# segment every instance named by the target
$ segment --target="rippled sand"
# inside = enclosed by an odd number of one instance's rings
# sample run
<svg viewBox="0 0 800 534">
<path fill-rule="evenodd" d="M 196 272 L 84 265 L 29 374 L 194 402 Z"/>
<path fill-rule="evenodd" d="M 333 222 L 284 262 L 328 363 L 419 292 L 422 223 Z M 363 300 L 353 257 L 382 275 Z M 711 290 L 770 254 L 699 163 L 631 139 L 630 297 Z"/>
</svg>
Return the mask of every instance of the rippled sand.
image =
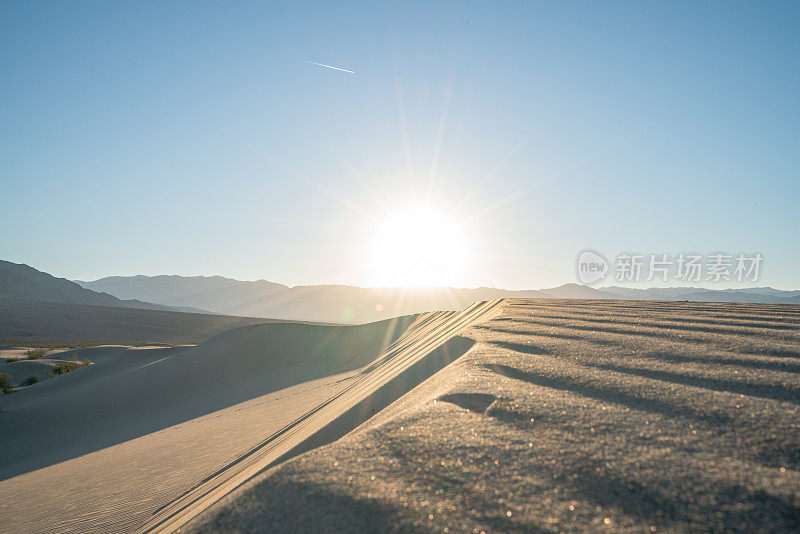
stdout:
<svg viewBox="0 0 800 534">
<path fill-rule="evenodd" d="M 513 531 L 567 531 L 694 532 L 699 531 L 796 532 L 800 526 L 800 313 L 798 306 L 686 303 L 506 300 L 499 315 L 460 334 L 477 342 L 467 353 L 343 439 L 305 454 L 257 476 L 190 525 L 195 531 L 335 531 L 362 532 L 407 530 L 448 532 Z"/>
</svg>

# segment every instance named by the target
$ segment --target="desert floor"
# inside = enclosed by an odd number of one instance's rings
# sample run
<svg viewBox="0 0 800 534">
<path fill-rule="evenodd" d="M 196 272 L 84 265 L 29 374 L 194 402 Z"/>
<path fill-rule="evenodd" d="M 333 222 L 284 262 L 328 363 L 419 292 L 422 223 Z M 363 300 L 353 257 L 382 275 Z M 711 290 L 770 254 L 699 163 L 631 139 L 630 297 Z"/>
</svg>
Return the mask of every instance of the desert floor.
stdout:
<svg viewBox="0 0 800 534">
<path fill-rule="evenodd" d="M 364 384 L 373 388 L 367 394 L 437 347 L 430 344 L 439 327 L 439 344 L 446 342 L 458 328 L 459 313 L 441 312 L 357 326 L 328 326 L 286 323 L 259 324 L 227 331 L 195 347 L 142 348 L 119 346 L 97 347 L 60 352 L 59 358 L 92 360 L 91 365 L 0 397 L 0 448 L 3 452 L 0 464 L 0 532 L 122 532 L 137 529 L 155 513 L 221 470 L 254 451 L 263 441 L 332 399 L 338 402 L 288 437 L 263 466 L 287 453 L 364 398 Z M 361 414 L 340 431 L 341 421 L 329 439 L 338 438 L 372 414 Z M 411 388 L 407 386 L 396 391 L 392 400 Z M 4 365 L 19 366 L 28 360 Z"/>
<path fill-rule="evenodd" d="M 538 531 L 696 532 L 700 531 L 797 532 L 800 521 L 800 309 L 791 306 L 640 302 L 540 301 L 505 301 L 499 315 L 461 333 L 476 343 L 468 353 L 343 439 L 291 460 L 260 475 L 224 499 L 191 524 L 192 531 L 256 531 L 268 528 L 284 532 L 345 531 L 525 532 Z"/>
<path fill-rule="evenodd" d="M 798 531 L 800 516 L 800 308 L 789 305 L 717 304 L 610 301 L 508 300 L 471 308 L 460 313 L 441 312 L 354 327 L 272 323 L 228 330 L 195 347 L 134 348 L 100 347 L 57 355 L 92 360 L 92 365 L 0 397 L 0 532 L 123 532 L 136 530 L 321 532 L 426 531 L 450 532 L 547 531 Z"/>
</svg>

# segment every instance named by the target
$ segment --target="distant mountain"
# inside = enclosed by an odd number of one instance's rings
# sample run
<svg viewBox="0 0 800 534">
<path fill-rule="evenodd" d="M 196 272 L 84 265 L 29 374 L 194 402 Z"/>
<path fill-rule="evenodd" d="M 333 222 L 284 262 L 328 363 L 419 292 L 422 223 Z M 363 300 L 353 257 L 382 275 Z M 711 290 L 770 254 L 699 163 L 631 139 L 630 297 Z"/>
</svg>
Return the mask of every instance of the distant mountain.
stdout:
<svg viewBox="0 0 800 534">
<path fill-rule="evenodd" d="M 513 291 L 490 288 L 463 289 L 447 288 L 366 288 L 338 285 L 300 286 L 290 288 L 283 285 L 262 280 L 251 282 L 239 281 L 223 277 L 133 276 L 129 277 L 110 277 L 90 282 L 76 281 L 85 288 L 107 292 L 121 298 L 135 298 L 170 306 L 191 306 L 218 313 L 238 316 L 275 318 L 308 321 L 359 323 L 433 310 L 461 309 L 475 301 L 499 298 L 533 298 L 546 296 L 535 290 Z"/>
<path fill-rule="evenodd" d="M 614 286 L 597 288 L 571 283 L 553 288 L 537 290 L 508 290 L 492 288 L 367 288 L 339 285 L 325 285 L 289 287 L 264 280 L 245 282 L 222 277 L 134 276 L 130 277 L 111 277 L 89 282 L 79 282 L 83 287 L 109 293 L 119 298 L 143 300 L 173 307 L 188 306 L 228 315 L 339 323 L 361 323 L 427 311 L 461 309 L 475 301 L 499 298 L 545 298 L 651 300 L 693 300 L 697 301 L 791 303 L 793 298 L 800 298 L 800 291 L 783 291 L 770 288 L 751 288 L 740 290 L 712 290 L 691 287 L 642 289 Z"/>
<path fill-rule="evenodd" d="M 691 301 L 718 302 L 765 303 L 800 303 L 800 291 L 792 291 L 780 290 L 769 287 L 746 288 L 736 289 L 732 288 L 715 290 L 705 288 L 687 287 L 653 288 L 644 289 L 609 286 L 600 289 L 620 296 L 618 298 L 637 300 L 657 300 L 678 301 L 687 300 Z"/>
<path fill-rule="evenodd" d="M 138 276 L 125 277 L 117 276 L 104 278 L 90 282 L 75 281 L 83 287 L 95 291 L 106 292 L 122 299 L 138 299 L 173 307 L 189 307 L 222 314 L 246 315 L 245 311 L 254 302 L 288 289 L 287 286 L 263 280 L 253 281 L 240 281 L 219 276 L 209 276 L 185 277 L 173 275 L 149 276 Z"/>
<path fill-rule="evenodd" d="M 5 298 L 29 301 L 47 302 L 67 304 L 77 304 L 157 310 L 174 311 L 172 307 L 135 300 L 122 300 L 112 295 L 105 293 L 99 293 L 82 287 L 74 282 L 39 271 L 27 265 L 0 260 L 0 298 Z"/>
<path fill-rule="evenodd" d="M 758 287 L 754 288 L 730 289 L 721 290 L 725 292 L 735 292 L 774 296 L 780 298 L 800 296 L 800 290 L 789 291 L 776 289 L 769 287 Z"/>
</svg>

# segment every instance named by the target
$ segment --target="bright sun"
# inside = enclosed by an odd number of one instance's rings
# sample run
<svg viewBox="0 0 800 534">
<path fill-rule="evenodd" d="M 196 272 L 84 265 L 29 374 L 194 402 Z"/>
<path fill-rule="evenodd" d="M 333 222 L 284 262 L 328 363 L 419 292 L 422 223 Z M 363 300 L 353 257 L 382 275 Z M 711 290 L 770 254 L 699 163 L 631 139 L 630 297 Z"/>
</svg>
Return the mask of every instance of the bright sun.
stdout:
<svg viewBox="0 0 800 534">
<path fill-rule="evenodd" d="M 368 269 L 372 279 L 372 284 L 378 286 L 453 286 L 461 284 L 470 266 L 471 252 L 465 226 L 452 214 L 428 204 L 409 206 L 388 214 L 376 222 L 372 230 Z"/>
</svg>

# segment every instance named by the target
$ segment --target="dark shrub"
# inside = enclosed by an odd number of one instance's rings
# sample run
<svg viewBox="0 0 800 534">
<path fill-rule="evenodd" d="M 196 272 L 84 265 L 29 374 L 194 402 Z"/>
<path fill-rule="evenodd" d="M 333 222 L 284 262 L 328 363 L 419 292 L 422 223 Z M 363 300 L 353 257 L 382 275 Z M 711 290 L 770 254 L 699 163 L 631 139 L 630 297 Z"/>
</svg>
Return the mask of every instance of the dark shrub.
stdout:
<svg viewBox="0 0 800 534">
<path fill-rule="evenodd" d="M 21 385 L 25 386 L 29 386 L 34 384 L 38 382 L 39 381 L 38 377 L 34 376 L 30 376 L 23 381 Z"/>
<path fill-rule="evenodd" d="M 83 362 L 71 361 L 63 361 L 56 365 L 53 369 L 53 375 L 59 375 L 64 374 L 82 367 L 84 366 Z"/>
<path fill-rule="evenodd" d="M 48 350 L 43 348 L 37 348 L 35 349 L 30 349 L 25 352 L 27 359 L 38 359 L 44 356 L 48 353 Z"/>
<path fill-rule="evenodd" d="M 3 394 L 10 393 L 14 389 L 11 383 L 11 375 L 7 373 L 0 373 L 0 390 L 2 390 Z"/>
</svg>

